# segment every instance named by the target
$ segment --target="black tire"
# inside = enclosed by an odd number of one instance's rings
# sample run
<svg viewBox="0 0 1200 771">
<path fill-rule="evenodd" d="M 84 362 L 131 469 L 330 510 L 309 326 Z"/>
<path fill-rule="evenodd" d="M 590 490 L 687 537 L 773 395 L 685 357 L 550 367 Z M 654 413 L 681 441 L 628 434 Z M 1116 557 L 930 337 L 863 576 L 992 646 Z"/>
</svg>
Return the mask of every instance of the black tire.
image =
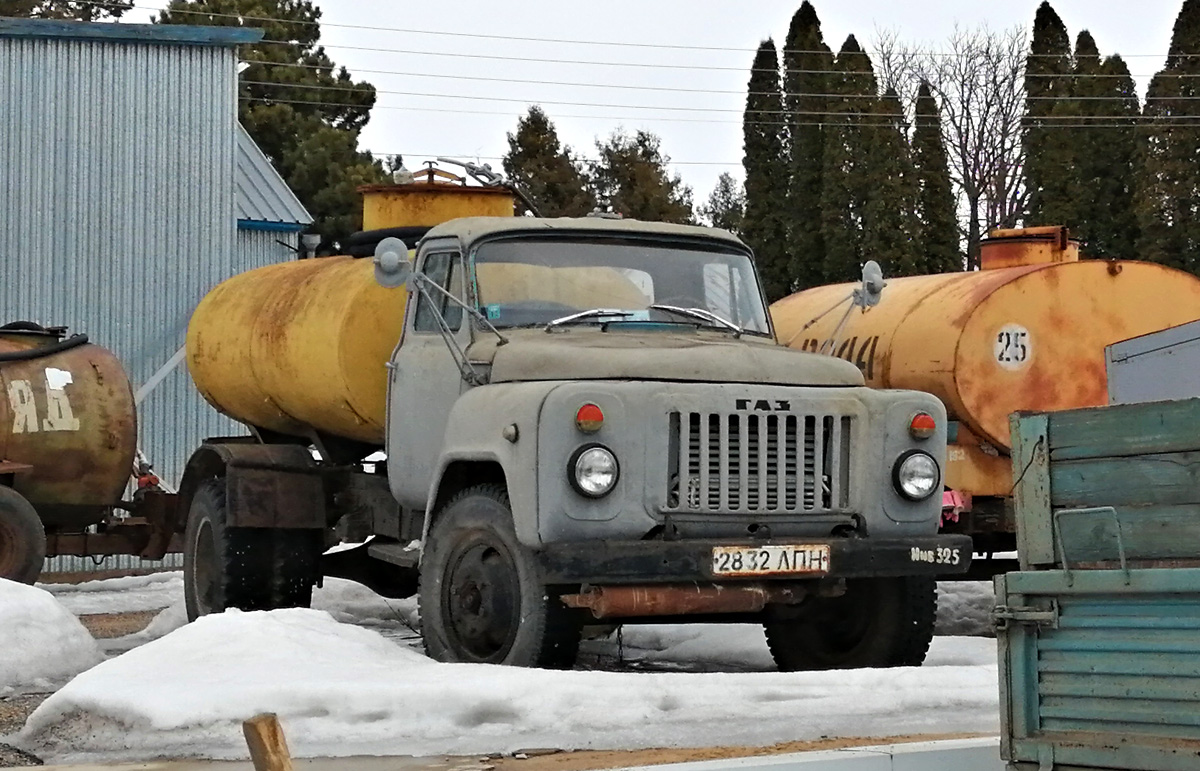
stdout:
<svg viewBox="0 0 1200 771">
<path fill-rule="evenodd" d="M 44 528 L 35 509 L 25 498 L 9 487 L 0 486 L 0 578 L 31 584 L 35 583 L 41 572 L 46 554 L 46 538 Z"/>
<path fill-rule="evenodd" d="M 318 531 L 228 527 L 225 483 L 224 479 L 212 479 L 201 484 L 191 502 L 185 534 L 184 553 L 185 604 L 189 621 L 210 613 L 219 613 L 229 608 L 245 610 L 267 610 L 290 607 L 307 607 L 311 601 L 312 588 L 317 579 L 322 534 Z"/>
<path fill-rule="evenodd" d="M 530 551 L 516 539 L 508 496 L 502 486 L 489 484 L 467 488 L 452 498 L 439 512 L 431 530 L 420 568 L 419 604 L 423 639 L 428 656 L 440 661 L 484 663 L 563 669 L 573 666 L 578 652 L 581 630 L 579 618 L 546 587 Z"/>
<path fill-rule="evenodd" d="M 764 624 L 768 646 L 779 669 L 789 671 L 917 666 L 923 662 L 932 639 L 936 612 L 936 584 L 933 578 L 919 577 L 847 580 L 846 594 L 833 598 L 813 598 L 800 608 L 796 618 L 770 618 Z"/>
</svg>

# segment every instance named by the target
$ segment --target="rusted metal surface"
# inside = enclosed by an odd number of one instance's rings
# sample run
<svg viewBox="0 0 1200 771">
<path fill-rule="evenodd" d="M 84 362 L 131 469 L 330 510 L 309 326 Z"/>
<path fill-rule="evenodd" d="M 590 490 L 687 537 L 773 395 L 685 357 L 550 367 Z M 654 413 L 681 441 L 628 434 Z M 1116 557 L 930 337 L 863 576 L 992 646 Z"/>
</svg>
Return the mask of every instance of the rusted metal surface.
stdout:
<svg viewBox="0 0 1200 771">
<path fill-rule="evenodd" d="M 0 361 L 0 459 L 29 468 L 14 476 L 13 488 L 33 504 L 46 526 L 80 526 L 101 522 L 110 507 L 119 502 L 131 472 L 137 439 L 137 428 L 132 391 L 120 363 L 111 353 L 95 345 L 84 344 L 45 356 L 15 361 Z M 57 334 L 0 330 L 0 354 L 49 347 L 58 342 Z"/>
<path fill-rule="evenodd" d="M 1200 278 L 1159 265 L 1130 261 L 1073 260 L 1069 242 L 1063 247 L 1061 231 L 1055 229 L 1007 232 L 989 242 L 997 258 L 988 264 L 1014 264 L 990 270 L 890 279 L 877 308 L 850 314 L 836 354 L 859 365 L 871 387 L 920 389 L 938 396 L 959 425 L 959 437 L 948 449 L 947 484 L 976 496 L 1007 496 L 1012 488 L 1008 415 L 1021 410 L 1057 410 L 1108 403 L 1103 351 L 1107 344 L 1192 320 L 1200 306 Z M 801 350 L 815 350 L 835 329 L 841 313 L 831 313 L 804 330 L 804 325 L 849 295 L 852 284 L 809 289 L 778 301 L 770 308 L 780 341 Z"/>
<path fill-rule="evenodd" d="M 323 528 L 326 524 L 326 498 L 321 472 L 306 447 L 290 445 L 213 444 L 204 446 L 219 454 L 224 461 L 227 490 L 227 523 L 234 527 Z"/>
<path fill-rule="evenodd" d="M 455 218 L 473 216 L 492 216 L 511 217 L 514 213 L 513 195 L 509 190 L 499 187 L 464 186 L 447 182 L 425 180 L 403 185 L 372 185 L 360 187 L 359 191 L 363 194 L 363 228 L 367 230 L 411 226 L 433 226 Z M 417 173 L 418 179 L 426 175 Z M 455 175 L 446 175 L 458 179 Z"/>
<path fill-rule="evenodd" d="M 561 599 L 568 607 L 589 608 L 596 619 L 702 614 L 747 613 L 762 611 L 769 603 L 797 603 L 807 594 L 803 588 L 754 583 L 750 584 L 716 585 L 606 586 L 591 587 L 578 594 L 565 595 Z"/>
<path fill-rule="evenodd" d="M 149 548 L 156 533 L 155 529 L 141 518 L 131 518 L 118 524 L 114 524 L 101 533 L 73 532 L 69 533 L 55 532 L 47 533 L 47 556 L 80 556 L 134 555 L 145 560 L 159 560 L 169 553 L 181 552 L 182 548 L 182 534 L 171 534 L 164 547 Z"/>
<path fill-rule="evenodd" d="M 33 469 L 32 465 L 18 463 L 4 460 L 0 460 L 0 476 L 27 472 Z"/>
<path fill-rule="evenodd" d="M 1079 243 L 1070 239 L 1068 229 L 1064 226 L 1050 226 L 1019 229 L 1000 229 L 991 231 L 988 238 L 981 243 L 980 255 L 981 269 L 988 270 L 1036 264 L 1072 262 L 1079 260 Z"/>
</svg>

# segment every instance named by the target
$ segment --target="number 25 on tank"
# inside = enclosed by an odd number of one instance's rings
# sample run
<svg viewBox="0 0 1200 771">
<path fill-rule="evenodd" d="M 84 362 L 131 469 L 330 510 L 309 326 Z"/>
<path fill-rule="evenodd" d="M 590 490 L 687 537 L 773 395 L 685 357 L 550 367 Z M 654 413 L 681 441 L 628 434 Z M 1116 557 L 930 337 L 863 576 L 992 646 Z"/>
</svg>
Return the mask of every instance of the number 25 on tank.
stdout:
<svg viewBox="0 0 1200 771">
<path fill-rule="evenodd" d="M 37 405 L 31 380 L 12 380 L 8 386 L 8 399 L 14 418 L 12 433 L 17 434 L 41 431 L 79 431 L 80 421 L 75 418 L 65 388 L 74 381 L 70 372 L 54 368 L 46 368 L 45 373 L 46 415 L 39 423 Z"/>
</svg>

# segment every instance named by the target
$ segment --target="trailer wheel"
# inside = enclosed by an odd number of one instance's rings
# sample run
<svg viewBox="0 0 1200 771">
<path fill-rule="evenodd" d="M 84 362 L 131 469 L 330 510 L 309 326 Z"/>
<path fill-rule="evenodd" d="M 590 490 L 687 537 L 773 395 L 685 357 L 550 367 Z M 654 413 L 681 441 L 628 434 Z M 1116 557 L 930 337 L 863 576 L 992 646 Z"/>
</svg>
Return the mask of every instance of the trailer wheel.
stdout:
<svg viewBox="0 0 1200 771">
<path fill-rule="evenodd" d="M 548 668 L 570 668 L 575 662 L 582 628 L 575 614 L 563 605 L 557 596 L 547 591 L 531 552 L 516 539 L 507 492 L 502 487 L 490 484 L 471 487 L 457 494 L 443 507 L 432 528 L 420 568 L 419 604 L 423 638 L 428 656 L 441 661 L 487 663 Z"/>
<path fill-rule="evenodd" d="M 768 646 L 780 671 L 918 666 L 923 662 L 932 638 L 936 613 L 936 582 L 927 576 L 848 580 L 845 595 L 833 598 L 814 598 L 803 606 L 799 617 L 768 619 L 764 624 Z"/>
<path fill-rule="evenodd" d="M 31 584 L 36 581 L 41 572 L 46 553 L 46 540 L 44 528 L 36 511 L 26 499 L 11 488 L 0 485 L 0 578 Z"/>
<path fill-rule="evenodd" d="M 219 613 L 229 608 L 245 610 L 266 610 L 289 607 L 307 607 L 311 601 L 312 588 L 318 577 L 321 531 L 262 528 L 228 527 L 224 479 L 212 479 L 201 484 L 193 497 L 189 512 L 184 545 L 185 604 L 189 621 L 210 613 Z"/>
</svg>

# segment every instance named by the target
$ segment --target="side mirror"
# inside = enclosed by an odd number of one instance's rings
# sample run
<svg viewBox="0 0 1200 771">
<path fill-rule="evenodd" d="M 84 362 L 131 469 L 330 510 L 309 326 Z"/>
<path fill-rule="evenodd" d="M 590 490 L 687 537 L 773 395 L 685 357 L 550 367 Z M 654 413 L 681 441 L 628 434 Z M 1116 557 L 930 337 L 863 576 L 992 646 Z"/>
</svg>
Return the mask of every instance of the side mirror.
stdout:
<svg viewBox="0 0 1200 771">
<path fill-rule="evenodd" d="M 402 240 L 389 236 L 378 243 L 373 258 L 375 279 L 378 284 L 386 288 L 394 288 L 406 285 L 412 274 L 412 265 L 408 258 L 408 249 Z"/>
<path fill-rule="evenodd" d="M 875 260 L 869 260 L 864 265 L 862 271 L 862 283 L 860 288 L 855 290 L 855 304 L 863 308 L 876 306 L 880 301 L 882 292 L 886 285 L 880 265 Z"/>
</svg>

